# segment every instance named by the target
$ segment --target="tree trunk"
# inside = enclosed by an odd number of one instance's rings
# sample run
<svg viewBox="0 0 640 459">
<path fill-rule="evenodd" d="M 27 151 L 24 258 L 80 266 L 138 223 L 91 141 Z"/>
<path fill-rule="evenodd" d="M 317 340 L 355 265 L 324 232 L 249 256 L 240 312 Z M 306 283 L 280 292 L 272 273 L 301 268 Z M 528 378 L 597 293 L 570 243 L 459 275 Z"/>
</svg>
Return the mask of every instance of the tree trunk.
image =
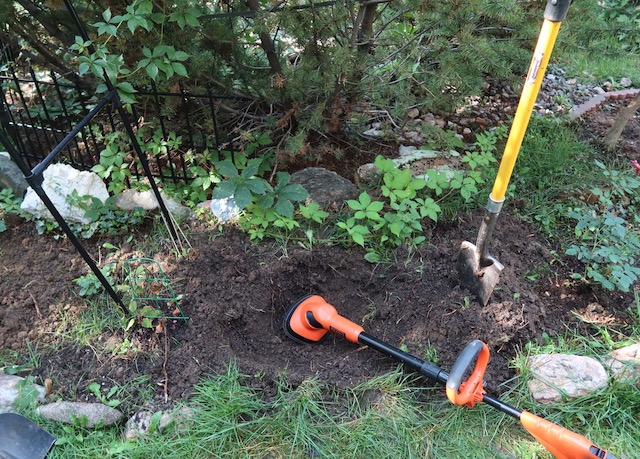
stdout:
<svg viewBox="0 0 640 459">
<path fill-rule="evenodd" d="M 354 25 L 350 45 L 352 48 L 357 47 L 359 51 L 366 54 L 371 51 L 373 44 L 371 38 L 373 34 L 373 25 L 374 21 L 378 2 L 363 2 L 360 6 Z"/>
<path fill-rule="evenodd" d="M 261 46 L 267 57 L 272 74 L 282 74 L 282 67 L 275 49 L 275 46 L 268 32 L 260 32 L 259 35 Z M 251 11 L 259 11 L 260 7 L 259 0 L 246 0 L 247 5 Z"/>
<path fill-rule="evenodd" d="M 628 106 L 622 109 L 618 115 L 613 125 L 607 134 L 604 140 L 604 143 L 608 151 L 614 150 L 624 129 L 635 113 L 640 107 L 640 91 L 633 100 L 628 105 Z"/>
</svg>

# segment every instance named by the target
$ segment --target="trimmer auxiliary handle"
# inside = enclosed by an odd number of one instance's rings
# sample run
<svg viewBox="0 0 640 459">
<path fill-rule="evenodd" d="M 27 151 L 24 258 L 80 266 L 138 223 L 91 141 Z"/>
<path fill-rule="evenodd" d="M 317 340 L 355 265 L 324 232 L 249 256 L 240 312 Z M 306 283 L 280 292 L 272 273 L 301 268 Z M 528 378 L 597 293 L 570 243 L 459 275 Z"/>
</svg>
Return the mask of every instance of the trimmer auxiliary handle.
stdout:
<svg viewBox="0 0 640 459">
<path fill-rule="evenodd" d="M 489 361 L 489 350 L 487 345 L 479 340 L 474 340 L 465 347 L 458 357 L 451 370 L 446 385 L 446 393 L 449 400 L 456 405 L 464 405 L 473 408 L 477 402 L 482 401 L 485 393 L 483 386 L 484 375 Z M 476 357 L 476 364 L 470 376 L 466 381 L 462 381 L 462 379 Z"/>
<path fill-rule="evenodd" d="M 483 382 L 490 355 L 488 346 L 480 340 L 475 340 L 468 344 L 460 354 L 453 366 L 450 374 L 439 367 L 380 340 L 366 333 L 362 327 L 340 315 L 335 308 L 318 295 L 307 295 L 297 301 L 285 315 L 283 326 L 285 334 L 298 343 L 318 343 L 329 330 L 353 343 L 366 345 L 404 364 L 428 379 L 446 386 L 447 396 L 452 403 L 472 407 L 479 402 L 483 402 L 500 411 L 519 420 L 524 428 L 558 459 L 617 459 L 613 455 L 596 446 L 587 438 L 526 411 L 520 410 L 486 394 L 483 386 Z M 463 381 L 464 375 L 469 372 L 474 361 L 473 369 L 468 379 Z"/>
</svg>

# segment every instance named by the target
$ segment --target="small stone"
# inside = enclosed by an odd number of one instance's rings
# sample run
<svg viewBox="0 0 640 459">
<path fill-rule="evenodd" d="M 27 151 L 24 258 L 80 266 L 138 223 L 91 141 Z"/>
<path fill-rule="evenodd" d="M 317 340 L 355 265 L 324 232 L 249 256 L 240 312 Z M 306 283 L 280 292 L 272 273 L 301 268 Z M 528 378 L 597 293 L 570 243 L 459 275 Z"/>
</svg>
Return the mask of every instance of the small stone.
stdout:
<svg viewBox="0 0 640 459">
<path fill-rule="evenodd" d="M 551 404 L 562 401 L 567 398 L 571 399 L 581 397 L 607 386 L 608 375 L 603 366 L 596 360 L 590 357 L 560 354 L 540 354 L 529 358 L 527 364 L 532 373 L 532 378 L 528 383 L 528 387 L 535 401 L 542 404 Z"/>
<path fill-rule="evenodd" d="M 227 222 L 235 218 L 240 215 L 241 211 L 237 206 L 232 196 L 227 198 L 217 199 L 212 199 L 210 203 L 210 209 L 214 216 L 221 222 Z"/>
<path fill-rule="evenodd" d="M 75 424 L 80 421 L 85 427 L 90 428 L 98 426 L 107 426 L 112 425 L 118 422 L 122 419 L 123 415 L 120 411 L 99 403 L 69 402 L 62 401 L 49 404 L 38 407 L 37 413 L 44 418 L 49 420 L 71 424 Z"/>
<path fill-rule="evenodd" d="M 575 78 L 571 78 L 566 81 L 566 83 L 570 85 L 574 85 L 577 84 L 577 79 Z"/>
<path fill-rule="evenodd" d="M 603 360 L 604 365 L 613 375 L 617 380 L 624 382 L 631 382 L 640 388 L 640 342 L 611 352 Z"/>
<path fill-rule="evenodd" d="M 413 108 L 408 111 L 407 115 L 410 119 L 414 119 L 418 117 L 419 117 L 420 113 L 418 109 L 417 108 Z"/>
<path fill-rule="evenodd" d="M 417 150 L 417 147 L 409 145 L 400 145 L 399 150 L 399 155 L 402 156 L 408 155 Z"/>
<path fill-rule="evenodd" d="M 365 136 L 374 137 L 381 137 L 384 135 L 384 131 L 373 128 L 363 132 L 364 137 Z"/>
<path fill-rule="evenodd" d="M 154 413 L 147 411 L 136 412 L 127 422 L 125 428 L 125 439 L 133 439 L 155 433 L 161 433 L 170 425 L 176 423 L 183 428 L 185 422 L 193 418 L 194 414 L 192 409 L 186 406 L 172 412 L 166 411 L 161 411 Z"/>
<path fill-rule="evenodd" d="M 632 82 L 630 78 L 627 77 L 623 77 L 620 81 L 620 85 L 625 88 L 627 88 L 632 86 Z"/>
<path fill-rule="evenodd" d="M 11 408 L 20 397 L 24 395 L 24 389 L 31 387 L 36 390 L 34 401 L 40 401 L 44 399 L 46 392 L 45 388 L 36 384 L 28 384 L 26 379 L 18 376 L 5 374 L 0 371 L 0 411 L 2 411 L 2 407 Z"/>
<path fill-rule="evenodd" d="M 8 153 L 4 152 L 0 152 L 0 189 L 10 188 L 15 196 L 22 198 L 28 188 L 28 184 L 25 179 L 24 175 L 17 165 L 12 161 Z"/>
</svg>

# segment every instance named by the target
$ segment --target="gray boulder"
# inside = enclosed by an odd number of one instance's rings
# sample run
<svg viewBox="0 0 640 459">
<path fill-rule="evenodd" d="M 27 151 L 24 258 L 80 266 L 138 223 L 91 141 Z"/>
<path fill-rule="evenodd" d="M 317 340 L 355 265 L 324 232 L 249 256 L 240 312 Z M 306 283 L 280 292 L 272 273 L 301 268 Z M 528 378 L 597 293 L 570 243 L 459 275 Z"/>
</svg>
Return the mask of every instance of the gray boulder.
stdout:
<svg viewBox="0 0 640 459">
<path fill-rule="evenodd" d="M 37 413 L 44 418 L 49 420 L 71 424 L 75 424 L 79 423 L 88 428 L 92 428 L 98 426 L 109 426 L 118 422 L 122 419 L 123 415 L 120 411 L 99 403 L 69 402 L 63 401 L 40 406 L 37 410 Z"/>
<path fill-rule="evenodd" d="M 291 175 L 291 183 L 297 183 L 303 186 L 309 194 L 311 200 L 319 204 L 326 205 L 340 205 L 349 199 L 353 199 L 357 198 L 359 191 L 355 184 L 334 172 L 323 168 L 315 167 L 311 167 L 296 172 Z"/>
<path fill-rule="evenodd" d="M 18 376 L 5 374 L 0 371 L 0 412 L 12 412 L 16 402 L 21 397 L 28 396 L 34 398 L 34 401 L 41 401 L 44 399 L 46 392 L 45 388 L 36 384 L 30 383 L 24 378 Z"/>
<path fill-rule="evenodd" d="M 11 159 L 8 153 L 4 152 L 0 152 L 0 190 L 8 188 L 11 189 L 16 196 L 22 198 L 28 188 L 28 184 L 26 181 L 22 172 L 18 167 Z"/>
<path fill-rule="evenodd" d="M 535 401 L 542 404 L 552 404 L 568 399 L 581 397 L 606 387 L 608 380 L 608 374 L 602 365 L 596 360 L 590 357 L 560 354 L 541 354 L 527 358 L 527 364 L 533 376 L 528 383 L 528 387 Z"/>
</svg>

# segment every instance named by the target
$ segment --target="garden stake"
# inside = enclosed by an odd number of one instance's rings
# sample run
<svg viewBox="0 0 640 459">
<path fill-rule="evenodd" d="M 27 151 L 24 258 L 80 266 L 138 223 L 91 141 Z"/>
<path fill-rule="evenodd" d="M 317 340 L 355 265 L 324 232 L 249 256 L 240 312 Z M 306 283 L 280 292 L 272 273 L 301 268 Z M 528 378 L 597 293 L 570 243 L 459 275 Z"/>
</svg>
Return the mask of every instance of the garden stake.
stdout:
<svg viewBox="0 0 640 459">
<path fill-rule="evenodd" d="M 496 222 L 503 205 L 507 188 L 534 106 L 562 21 L 565 19 L 571 0 L 548 0 L 544 15 L 544 20 L 522 92 L 500 165 L 479 231 L 475 245 L 467 241 L 462 242 L 458 258 L 458 268 L 461 285 L 474 293 L 481 304 L 486 305 L 497 283 L 504 266 L 495 258 L 488 253 L 489 245 Z"/>
<path fill-rule="evenodd" d="M 320 341 L 329 330 L 351 342 L 366 345 L 402 363 L 430 380 L 445 385 L 448 399 L 456 405 L 465 405 L 471 408 L 478 402 L 484 402 L 501 412 L 518 419 L 524 428 L 558 459 L 616 459 L 613 455 L 598 447 L 585 437 L 526 411 L 518 409 L 486 394 L 483 388 L 484 375 L 489 359 L 489 350 L 486 344 L 479 340 L 472 341 L 461 353 L 454 364 L 450 374 L 434 364 L 422 360 L 388 344 L 366 333 L 362 327 L 339 315 L 335 308 L 318 295 L 307 295 L 293 305 L 284 318 L 283 326 L 285 334 L 295 341 L 302 343 L 314 343 Z M 472 372 L 466 381 L 461 380 L 475 359 L 476 362 Z"/>
</svg>

